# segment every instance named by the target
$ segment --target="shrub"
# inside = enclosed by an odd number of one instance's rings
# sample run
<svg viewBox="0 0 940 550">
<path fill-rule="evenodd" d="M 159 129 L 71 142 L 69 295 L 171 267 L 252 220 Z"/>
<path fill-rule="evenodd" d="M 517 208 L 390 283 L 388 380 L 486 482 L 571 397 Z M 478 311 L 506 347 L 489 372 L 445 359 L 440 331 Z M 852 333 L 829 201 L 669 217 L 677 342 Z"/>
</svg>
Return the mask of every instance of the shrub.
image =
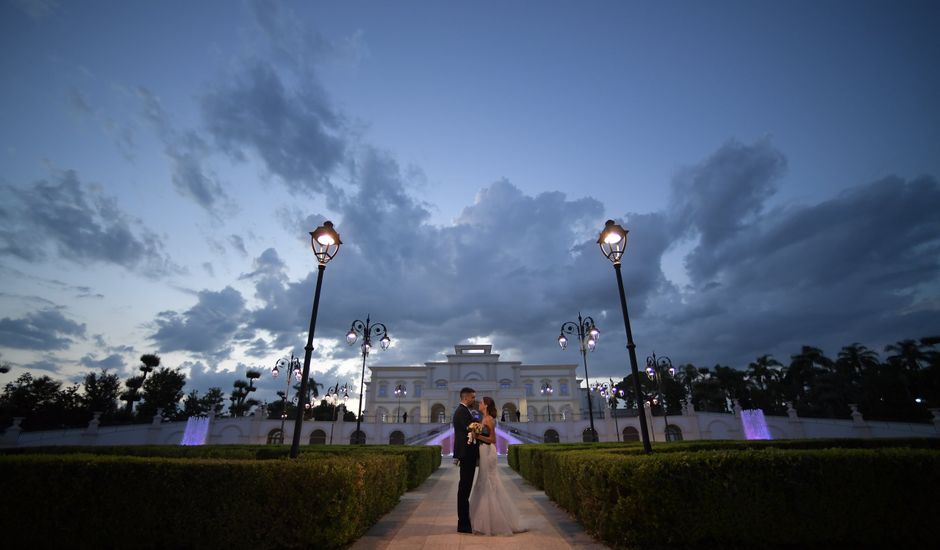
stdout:
<svg viewBox="0 0 940 550">
<path fill-rule="evenodd" d="M 83 547 L 175 547 L 330 548 L 343 547 L 362 535 L 377 519 L 396 505 L 406 480 L 406 460 L 402 455 L 369 453 L 350 456 L 324 456 L 314 460 L 274 460 L 137 457 L 77 454 L 0 456 L 0 481 L 5 491 L 0 503 L 0 528 L 11 547 L 63 545 Z"/>
<path fill-rule="evenodd" d="M 858 449 L 846 448 L 789 449 L 762 442 L 755 448 L 735 449 L 741 442 L 721 442 L 712 449 L 664 445 L 651 456 L 629 446 L 584 449 L 582 445 L 569 446 L 569 451 L 553 445 L 540 452 L 522 446 L 516 451 L 520 470 L 541 478 L 547 495 L 568 511 L 592 534 L 617 548 L 726 547 L 786 545 L 925 546 L 934 538 L 932 525 L 940 510 L 935 494 L 940 484 L 940 453 L 930 449 L 904 448 Z M 832 445 L 885 446 L 893 444 L 935 447 L 922 440 L 871 444 L 840 440 Z M 802 445 L 790 441 L 782 447 Z"/>
</svg>

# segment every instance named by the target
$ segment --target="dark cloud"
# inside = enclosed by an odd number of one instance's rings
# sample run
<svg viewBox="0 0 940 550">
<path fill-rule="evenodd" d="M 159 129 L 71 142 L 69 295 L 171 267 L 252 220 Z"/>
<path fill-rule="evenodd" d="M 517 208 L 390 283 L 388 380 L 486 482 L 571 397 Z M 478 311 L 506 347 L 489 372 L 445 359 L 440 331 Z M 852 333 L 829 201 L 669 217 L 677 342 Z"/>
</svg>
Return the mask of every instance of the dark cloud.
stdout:
<svg viewBox="0 0 940 550">
<path fill-rule="evenodd" d="M 164 151 L 173 163 L 172 181 L 175 189 L 182 196 L 193 201 L 217 218 L 234 212 L 235 205 L 223 188 L 218 178 L 207 165 L 207 160 L 211 153 L 210 147 L 198 133 L 192 130 L 184 131 L 177 130 L 164 110 L 158 97 L 146 88 L 138 88 L 137 93 L 141 101 L 145 118 L 153 125 L 164 144 Z"/>
<path fill-rule="evenodd" d="M 158 346 L 160 352 L 183 351 L 190 351 L 215 360 L 227 359 L 232 350 L 232 340 L 245 318 L 245 300 L 238 291 L 229 286 L 217 292 L 205 290 L 198 293 L 198 301 L 193 307 L 182 313 L 171 311 L 160 312 L 155 321 L 156 329 L 150 337 Z"/>
<path fill-rule="evenodd" d="M 738 238 L 748 239 L 743 233 L 754 231 L 767 218 L 760 216 L 767 200 L 776 192 L 775 181 L 786 169 L 786 159 L 765 140 L 749 146 L 731 141 L 699 165 L 684 171 L 674 180 L 670 215 L 678 237 L 690 235 L 698 237 L 699 245 L 686 259 L 686 266 L 692 279 L 699 282 L 707 280 L 722 263 L 721 248 L 728 242 Z"/>
<path fill-rule="evenodd" d="M 0 209 L 0 254 L 11 255 L 30 262 L 43 261 L 48 255 L 48 248 L 54 248 L 59 257 L 84 265 L 95 263 L 113 263 L 155 279 L 181 270 L 165 254 L 163 241 L 157 235 L 142 227 L 141 222 L 128 216 L 118 205 L 115 199 L 105 195 L 94 187 L 83 185 L 74 171 L 67 171 L 57 175 L 52 181 L 41 180 L 25 188 L 5 186 L 6 202 Z"/>
<path fill-rule="evenodd" d="M 241 236 L 232 234 L 228 237 L 228 241 L 231 247 L 242 255 L 246 257 L 248 253 L 245 245 L 244 240 Z"/>
<path fill-rule="evenodd" d="M 276 278 L 283 277 L 283 273 L 286 266 L 279 256 L 276 250 L 272 248 L 268 248 L 258 257 L 254 261 L 254 271 L 241 275 L 238 279 L 249 279 L 261 276 L 266 276 Z"/>
<path fill-rule="evenodd" d="M 67 318 L 57 309 L 47 308 L 27 315 L 18 319 L 7 318 L 0 319 L 0 346 L 23 349 L 46 351 L 67 349 L 76 339 L 84 339 L 86 327 Z"/>
<path fill-rule="evenodd" d="M 279 176 L 294 192 L 324 192 L 333 197 L 337 192 L 330 180 L 331 173 L 344 160 L 346 147 L 342 117 L 332 108 L 326 94 L 310 76 L 297 87 L 288 88 L 274 68 L 265 62 L 254 60 L 245 64 L 239 71 L 210 91 L 201 101 L 205 125 L 215 144 L 233 159 L 244 160 L 250 155 L 257 155 L 270 173 Z"/>
<path fill-rule="evenodd" d="M 45 358 L 26 364 L 21 367 L 25 370 L 38 370 L 47 371 L 54 374 L 59 374 L 59 366 L 57 362 L 50 358 Z"/>
<path fill-rule="evenodd" d="M 126 364 L 121 354 L 114 353 L 102 359 L 97 359 L 96 355 L 90 354 L 83 356 L 80 360 L 81 365 L 88 368 L 98 370 L 102 369 L 122 372 L 126 366 Z"/>
</svg>

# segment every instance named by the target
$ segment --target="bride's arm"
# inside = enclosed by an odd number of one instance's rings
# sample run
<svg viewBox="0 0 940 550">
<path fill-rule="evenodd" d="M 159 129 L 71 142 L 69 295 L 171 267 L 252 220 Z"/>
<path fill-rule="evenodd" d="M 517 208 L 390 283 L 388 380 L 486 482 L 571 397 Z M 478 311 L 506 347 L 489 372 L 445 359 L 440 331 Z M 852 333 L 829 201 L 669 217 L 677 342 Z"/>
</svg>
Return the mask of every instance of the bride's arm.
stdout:
<svg viewBox="0 0 940 550">
<path fill-rule="evenodd" d="M 490 435 L 486 436 L 482 434 L 476 434 L 475 438 L 480 441 L 491 444 L 495 443 L 496 438 L 495 429 L 495 421 L 491 418 L 487 417 L 484 421 L 484 425 L 489 429 Z"/>
</svg>

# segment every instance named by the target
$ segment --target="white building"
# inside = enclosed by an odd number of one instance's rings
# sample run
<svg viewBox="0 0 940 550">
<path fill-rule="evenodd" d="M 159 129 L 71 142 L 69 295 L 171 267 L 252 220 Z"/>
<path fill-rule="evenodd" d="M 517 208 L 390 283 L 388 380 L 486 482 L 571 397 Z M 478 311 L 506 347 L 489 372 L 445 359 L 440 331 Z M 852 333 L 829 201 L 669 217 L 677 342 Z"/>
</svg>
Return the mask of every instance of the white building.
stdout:
<svg viewBox="0 0 940 550">
<path fill-rule="evenodd" d="M 494 399 L 504 422 L 527 422 L 581 419 L 587 404 L 579 389 L 581 380 L 576 376 L 577 364 L 525 365 L 518 361 L 501 361 L 499 354 L 492 353 L 492 345 L 456 345 L 454 354 L 447 354 L 447 361 L 430 361 L 421 366 L 374 366 L 370 368 L 372 378 L 366 384 L 367 412 L 364 416 L 380 423 L 448 423 L 460 400 L 459 393 L 464 386 L 476 389 L 478 400 L 487 395 Z M 396 394 L 396 389 L 403 389 L 405 393 L 401 395 Z"/>
</svg>

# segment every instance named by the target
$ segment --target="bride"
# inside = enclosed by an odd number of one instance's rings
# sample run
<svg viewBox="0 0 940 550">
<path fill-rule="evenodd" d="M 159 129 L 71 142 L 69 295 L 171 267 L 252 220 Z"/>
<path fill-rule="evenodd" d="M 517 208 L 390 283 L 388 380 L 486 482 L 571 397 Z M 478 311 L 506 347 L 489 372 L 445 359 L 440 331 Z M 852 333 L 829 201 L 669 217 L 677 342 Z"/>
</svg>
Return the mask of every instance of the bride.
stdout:
<svg viewBox="0 0 940 550">
<path fill-rule="evenodd" d="M 509 535 L 527 530 L 523 525 L 518 511 L 509 498 L 498 472 L 496 445 L 495 419 L 497 412 L 494 400 L 490 397 L 483 397 L 479 407 L 483 417 L 482 423 L 488 428 L 490 435 L 477 434 L 473 435 L 477 441 L 490 444 L 480 445 L 479 460 L 479 469 L 470 499 L 470 516 L 474 533 L 489 535 Z"/>
</svg>

